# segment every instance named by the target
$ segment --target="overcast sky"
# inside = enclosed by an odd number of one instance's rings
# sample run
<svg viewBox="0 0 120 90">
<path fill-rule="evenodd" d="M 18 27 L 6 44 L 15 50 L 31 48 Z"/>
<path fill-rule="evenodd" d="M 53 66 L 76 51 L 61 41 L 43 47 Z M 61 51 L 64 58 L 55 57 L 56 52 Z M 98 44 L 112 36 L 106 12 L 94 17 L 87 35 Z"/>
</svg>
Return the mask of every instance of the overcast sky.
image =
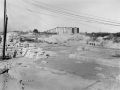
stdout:
<svg viewBox="0 0 120 90">
<path fill-rule="evenodd" d="M 120 22 L 120 0 L 7 0 L 7 6 L 8 10 L 7 11 L 9 19 L 8 26 L 8 30 L 33 30 L 34 28 L 38 28 L 40 32 L 41 31 L 47 30 L 58 26 L 70 27 L 73 26 L 80 27 L 80 30 L 83 31 L 87 31 L 91 32 L 96 31 L 115 32 L 119 32 L 120 30 L 120 26 L 116 26 L 100 24 L 96 23 L 87 22 L 86 19 L 83 19 L 76 17 L 68 15 L 64 15 L 57 12 L 52 12 L 55 10 L 65 11 L 65 13 L 67 9 L 70 13 L 73 13 L 77 15 L 88 16 L 95 18 L 100 18 L 104 20 L 108 20 L 109 19 L 111 21 Z M 2 30 L 3 22 L 3 1 L 5 0 L 0 0 L 0 31 Z"/>
</svg>

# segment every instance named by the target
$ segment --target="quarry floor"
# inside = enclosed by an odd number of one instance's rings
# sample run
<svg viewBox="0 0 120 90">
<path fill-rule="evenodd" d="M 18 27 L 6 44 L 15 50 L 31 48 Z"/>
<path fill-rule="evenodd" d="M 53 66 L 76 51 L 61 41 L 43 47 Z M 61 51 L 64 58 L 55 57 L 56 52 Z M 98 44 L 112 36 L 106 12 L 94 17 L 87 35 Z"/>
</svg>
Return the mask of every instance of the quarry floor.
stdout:
<svg viewBox="0 0 120 90">
<path fill-rule="evenodd" d="M 116 52 L 120 52 L 119 50 L 107 49 L 99 47 L 86 46 L 86 45 L 76 41 L 77 42 L 71 42 L 59 44 L 39 44 L 38 47 L 40 47 L 44 49 L 45 50 L 52 51 L 56 52 L 56 56 L 50 57 L 46 59 L 39 59 L 33 62 L 31 62 L 32 60 L 28 58 L 23 57 L 21 58 L 17 58 L 13 60 L 11 60 L 12 64 L 14 62 L 15 64 L 14 69 L 13 67 L 11 71 L 16 75 L 11 76 L 6 73 L 1 75 L 0 76 L 0 90 L 120 90 L 120 80 L 116 79 L 118 78 L 116 77 L 120 75 L 119 70 L 119 64 L 120 58 L 118 57 L 112 57 L 115 51 Z M 86 50 L 77 50 L 79 46 L 85 46 L 90 48 Z M 18 81 L 22 80 L 22 82 L 21 83 Z M 44 61 L 47 63 L 42 63 Z M 73 57 L 69 56 L 72 55 Z"/>
</svg>

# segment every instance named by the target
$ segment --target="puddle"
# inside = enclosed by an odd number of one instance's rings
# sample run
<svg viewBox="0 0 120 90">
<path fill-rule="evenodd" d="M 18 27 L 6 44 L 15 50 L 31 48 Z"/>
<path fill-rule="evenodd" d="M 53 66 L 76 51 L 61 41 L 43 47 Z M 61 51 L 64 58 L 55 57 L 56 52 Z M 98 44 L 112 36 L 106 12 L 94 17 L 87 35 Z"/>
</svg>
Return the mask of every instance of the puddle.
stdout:
<svg viewBox="0 0 120 90">
<path fill-rule="evenodd" d="M 94 62 L 82 62 L 77 59 L 75 59 L 69 58 L 67 53 L 59 53 L 57 57 L 49 58 L 45 60 L 48 62 L 48 63 L 43 66 L 48 67 L 55 69 L 67 72 L 73 74 L 83 77 L 85 79 L 94 80 L 98 79 L 97 80 L 101 78 L 102 77 L 111 76 L 109 75 L 117 74 L 119 70 L 118 68 L 111 67 L 100 65 Z M 71 49 L 70 51 L 72 51 Z"/>
<path fill-rule="evenodd" d="M 43 65 L 43 66 L 48 67 L 59 70 L 64 71 L 69 73 L 74 74 L 78 76 L 80 76 L 85 79 L 93 80 L 97 80 L 101 78 L 101 75 L 107 76 L 105 75 L 109 76 L 113 74 L 114 73 L 118 72 L 118 68 L 108 67 L 109 66 L 104 66 L 97 64 L 94 62 L 81 62 L 75 59 L 70 59 L 66 56 L 57 56 L 59 57 L 55 57 L 46 59 L 46 60 L 48 63 Z M 99 74 L 100 72 L 101 74 L 100 76 Z"/>
</svg>

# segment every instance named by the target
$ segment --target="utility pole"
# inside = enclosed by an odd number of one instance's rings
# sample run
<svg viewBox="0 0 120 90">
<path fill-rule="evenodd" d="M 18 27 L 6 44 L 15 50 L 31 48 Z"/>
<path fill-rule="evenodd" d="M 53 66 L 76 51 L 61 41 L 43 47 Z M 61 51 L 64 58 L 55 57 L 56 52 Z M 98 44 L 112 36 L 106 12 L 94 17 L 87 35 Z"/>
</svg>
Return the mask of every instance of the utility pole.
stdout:
<svg viewBox="0 0 120 90">
<path fill-rule="evenodd" d="M 6 56 L 5 57 L 6 47 L 6 40 L 7 30 L 7 26 L 8 18 L 6 12 L 7 14 L 6 4 L 6 0 L 4 0 L 4 17 L 3 30 L 3 38 L 4 36 L 3 41 L 3 58 L 2 56 L 3 60 L 4 60 Z"/>
</svg>

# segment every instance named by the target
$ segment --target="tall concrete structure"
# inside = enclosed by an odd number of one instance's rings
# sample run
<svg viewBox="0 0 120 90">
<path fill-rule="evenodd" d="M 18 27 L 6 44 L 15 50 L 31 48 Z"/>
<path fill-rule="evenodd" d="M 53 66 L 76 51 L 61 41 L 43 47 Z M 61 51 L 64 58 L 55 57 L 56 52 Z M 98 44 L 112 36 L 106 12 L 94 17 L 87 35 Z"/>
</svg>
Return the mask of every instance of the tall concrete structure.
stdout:
<svg viewBox="0 0 120 90">
<path fill-rule="evenodd" d="M 56 27 L 56 28 L 48 30 L 47 32 L 51 33 L 62 34 L 76 34 L 80 32 L 78 27 Z"/>
</svg>

